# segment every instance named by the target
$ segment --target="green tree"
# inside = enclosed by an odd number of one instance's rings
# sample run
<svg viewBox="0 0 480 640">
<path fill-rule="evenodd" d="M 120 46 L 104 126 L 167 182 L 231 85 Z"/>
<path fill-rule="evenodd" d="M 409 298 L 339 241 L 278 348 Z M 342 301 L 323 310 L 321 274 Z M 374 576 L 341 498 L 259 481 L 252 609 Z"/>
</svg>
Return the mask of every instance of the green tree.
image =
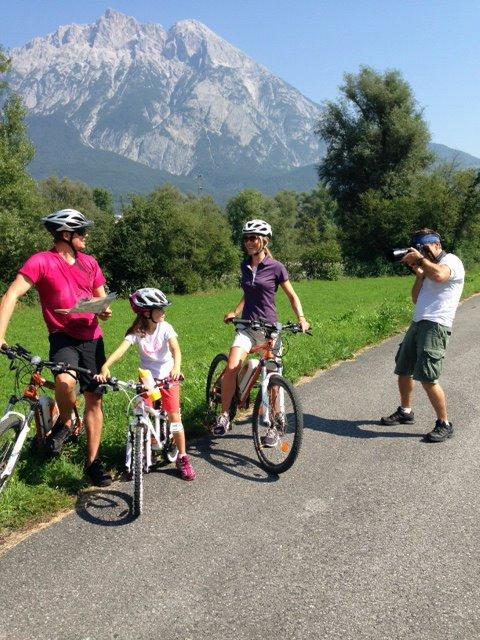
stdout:
<svg viewBox="0 0 480 640">
<path fill-rule="evenodd" d="M 415 228 L 427 226 L 440 231 L 445 249 L 459 254 L 468 265 L 480 262 L 480 170 L 469 170 L 455 171 L 449 165 L 439 167 L 433 172 L 419 178 L 415 196 L 412 203 L 412 215 Z"/>
<path fill-rule="evenodd" d="M 112 284 L 118 290 L 127 292 L 143 286 L 157 286 L 166 292 L 186 293 L 234 282 L 238 274 L 238 252 L 232 244 L 229 227 L 224 215 L 210 197 L 195 198 L 187 197 L 171 186 L 165 186 L 146 196 L 134 196 L 129 205 L 124 208 L 123 218 L 113 227 L 106 257 L 112 277 Z"/>
<path fill-rule="evenodd" d="M 27 167 L 34 155 L 34 149 L 27 136 L 25 122 L 26 111 L 19 97 L 10 91 L 4 76 L 9 70 L 10 61 L 0 47 L 0 111 L 0 236 L 2 240 L 0 248 L 0 278 L 5 283 L 13 279 L 19 267 L 27 257 L 42 246 L 42 235 L 35 233 L 38 217 L 42 212 L 42 203 L 35 183 L 27 173 Z"/>
<path fill-rule="evenodd" d="M 93 188 L 92 194 L 93 200 L 97 208 L 109 214 L 114 215 L 115 211 L 114 209 L 113 198 L 111 192 L 106 189 L 100 188 Z"/>
<path fill-rule="evenodd" d="M 319 178 L 326 183 L 345 214 L 358 205 L 360 195 L 369 190 L 380 190 L 385 197 L 393 197 L 405 193 L 416 173 L 425 169 L 433 159 L 427 147 L 430 138 L 428 129 L 409 86 L 398 71 L 387 71 L 382 74 L 363 66 L 358 74 L 345 74 L 344 84 L 340 89 L 343 95 L 338 102 L 327 102 L 316 130 L 327 144 L 327 153 L 319 168 Z"/>
<path fill-rule="evenodd" d="M 28 211 L 36 201 L 36 191 L 35 184 L 28 174 L 26 168 L 33 158 L 34 154 L 34 149 L 26 134 L 26 126 L 24 121 L 26 113 L 20 98 L 16 94 L 9 92 L 7 82 L 3 79 L 0 83 L 0 102 L 3 106 L 0 112 L 0 208 L 5 210 Z M 11 62 L 0 48 L 0 75 L 8 72 Z"/>
<path fill-rule="evenodd" d="M 323 240 L 337 237 L 338 230 L 336 224 L 335 219 L 337 208 L 336 203 L 324 185 L 320 184 L 309 193 L 300 193 L 298 196 L 298 216 L 296 224 L 301 238 L 301 242 L 304 246 L 317 244 Z"/>
<path fill-rule="evenodd" d="M 432 156 L 428 150 L 429 132 L 409 86 L 402 78 L 398 71 L 387 71 L 382 74 L 364 66 L 358 74 L 346 74 L 344 83 L 341 89 L 342 97 L 336 102 L 327 102 L 316 130 L 327 144 L 327 153 L 319 168 L 319 176 L 338 203 L 337 219 L 342 231 L 342 243 L 346 254 L 359 260 L 371 261 L 370 237 L 375 235 L 382 221 L 378 220 L 379 208 L 371 203 L 403 197 L 410 194 L 416 178 L 432 162 Z"/>
</svg>

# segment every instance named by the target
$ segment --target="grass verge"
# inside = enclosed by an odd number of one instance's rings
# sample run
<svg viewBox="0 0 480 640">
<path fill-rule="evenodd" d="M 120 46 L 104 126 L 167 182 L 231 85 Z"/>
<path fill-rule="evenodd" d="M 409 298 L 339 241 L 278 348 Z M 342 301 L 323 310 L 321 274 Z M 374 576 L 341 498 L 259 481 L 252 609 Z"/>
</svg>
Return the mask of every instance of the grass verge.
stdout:
<svg viewBox="0 0 480 640">
<path fill-rule="evenodd" d="M 335 282 L 315 281 L 296 283 L 295 288 L 301 299 L 314 335 L 291 337 L 288 341 L 284 359 L 285 375 L 294 381 L 328 367 L 337 361 L 351 358 L 356 351 L 398 332 L 409 322 L 412 312 L 410 299 L 411 277 L 388 277 L 373 279 L 343 279 Z M 224 313 L 235 306 L 240 297 L 240 290 L 223 290 L 219 292 L 177 297 L 166 317 L 178 332 L 183 355 L 183 371 L 186 377 L 182 392 L 182 407 L 187 433 L 191 436 L 202 433 L 206 371 L 213 356 L 220 351 L 227 352 L 233 337 L 232 328 L 221 323 Z M 82 471 L 86 443 L 81 439 L 77 445 L 69 445 L 58 459 L 46 463 L 25 450 L 16 471 L 0 498 L 0 542 L 11 532 L 37 523 L 74 504 L 76 493 L 85 486 Z M 101 452 L 109 467 L 117 470 L 122 468 L 126 425 L 125 404 L 121 394 L 110 394 L 104 399 L 105 424 Z M 39 308 L 19 305 L 12 320 L 8 336 L 10 345 L 18 342 L 44 358 L 48 355 L 48 340 Z M 104 326 L 107 354 L 120 342 L 132 319 L 132 314 L 127 301 L 116 301 L 113 306 L 114 317 Z M 120 379 L 136 378 L 137 355 L 132 348 L 112 372 Z M 0 401 L 4 407 L 12 388 L 12 376 L 5 357 L 0 357 Z M 464 298 L 480 291 L 480 269 L 468 273 L 464 290 Z M 285 321 L 294 317 L 285 296 L 280 292 L 277 299 L 280 320 Z"/>
</svg>

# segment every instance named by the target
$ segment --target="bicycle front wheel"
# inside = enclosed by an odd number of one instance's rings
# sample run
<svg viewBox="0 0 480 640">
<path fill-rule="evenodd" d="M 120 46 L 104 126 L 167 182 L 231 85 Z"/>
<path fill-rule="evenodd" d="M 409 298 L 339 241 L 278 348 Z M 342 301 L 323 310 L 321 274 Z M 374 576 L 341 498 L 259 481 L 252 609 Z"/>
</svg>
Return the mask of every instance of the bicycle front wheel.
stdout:
<svg viewBox="0 0 480 640">
<path fill-rule="evenodd" d="M 220 353 L 215 356 L 210 365 L 207 376 L 206 389 L 207 415 L 207 426 L 214 426 L 217 417 L 222 411 L 221 401 L 222 381 L 222 376 L 228 361 L 227 355 Z M 237 407 L 237 401 L 235 395 L 230 405 L 229 412 L 229 417 L 232 421 L 236 415 Z"/>
<path fill-rule="evenodd" d="M 23 425 L 21 418 L 7 414 L 0 422 L 0 493 L 1 493 L 12 474 L 15 466 L 20 456 L 18 451 L 15 458 L 11 457 L 21 434 Z"/>
<path fill-rule="evenodd" d="M 262 402 L 262 387 L 258 393 L 254 407 L 252 421 L 253 438 L 256 452 L 261 464 L 267 471 L 278 474 L 286 471 L 293 465 L 299 453 L 302 441 L 303 431 L 303 414 L 300 402 L 293 385 L 280 375 L 272 375 L 269 379 L 267 387 L 265 402 Z"/>
<path fill-rule="evenodd" d="M 143 506 L 143 474 L 144 452 L 144 432 L 145 430 L 143 424 L 140 424 L 135 426 L 132 455 L 132 469 L 133 495 L 132 514 L 135 518 L 140 516 Z"/>
</svg>

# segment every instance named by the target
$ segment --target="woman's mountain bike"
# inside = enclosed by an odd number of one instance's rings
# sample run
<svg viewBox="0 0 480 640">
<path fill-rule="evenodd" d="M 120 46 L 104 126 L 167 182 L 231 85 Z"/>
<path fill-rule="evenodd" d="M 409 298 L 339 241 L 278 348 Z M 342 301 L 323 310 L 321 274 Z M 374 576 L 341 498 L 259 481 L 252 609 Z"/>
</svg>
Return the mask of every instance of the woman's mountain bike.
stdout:
<svg viewBox="0 0 480 640">
<path fill-rule="evenodd" d="M 125 463 L 126 471 L 133 484 L 133 492 L 132 515 L 137 518 L 141 513 L 143 508 L 143 474 L 148 472 L 161 460 L 168 463 L 174 463 L 178 455 L 178 451 L 170 431 L 170 426 L 167 413 L 163 410 L 160 400 L 156 401 L 153 407 L 145 395 L 149 392 L 143 384 L 132 381 L 125 382 L 115 378 L 111 378 L 101 385 L 106 390 L 123 391 L 129 400 L 126 411 L 129 420 L 127 434 Z M 156 380 L 156 386 L 160 389 L 167 389 L 180 384 L 180 381 L 167 380 Z"/>
<path fill-rule="evenodd" d="M 299 324 L 273 325 L 260 320 L 252 321 L 234 318 L 232 322 L 236 327 L 265 332 L 265 342 L 252 348 L 249 354 L 259 354 L 260 358 L 252 358 L 246 360 L 237 377 L 236 390 L 229 409 L 230 421 L 234 419 L 238 409 L 245 409 L 249 406 L 251 393 L 254 387 L 259 387 L 253 408 L 252 423 L 254 446 L 261 465 L 269 472 L 282 473 L 289 469 L 294 463 L 300 451 L 303 432 L 303 414 L 300 402 L 294 387 L 282 374 L 282 350 L 281 335 L 292 334 L 302 333 Z M 220 352 L 211 362 L 207 376 L 206 393 L 207 409 L 206 426 L 211 428 L 215 427 L 217 417 L 221 412 L 221 398 L 222 380 L 228 358 L 226 354 Z"/>
<path fill-rule="evenodd" d="M 32 445 L 41 449 L 45 448 L 59 414 L 55 399 L 46 392 L 55 390 L 55 383 L 45 379 L 42 375 L 43 369 L 49 369 L 52 374 L 69 373 L 81 373 L 92 375 L 88 369 L 72 366 L 67 363 L 56 363 L 42 360 L 39 356 L 34 356 L 26 349 L 18 344 L 12 347 L 1 348 L 0 353 L 10 359 L 10 370 L 14 371 L 14 393 L 10 396 L 5 413 L 0 419 L 0 493 L 12 474 L 28 435 L 31 425 L 35 423 L 35 435 L 32 441 Z M 72 415 L 71 436 L 78 436 L 84 426 L 75 405 Z M 21 404 L 26 405 L 25 413 L 15 410 Z"/>
</svg>

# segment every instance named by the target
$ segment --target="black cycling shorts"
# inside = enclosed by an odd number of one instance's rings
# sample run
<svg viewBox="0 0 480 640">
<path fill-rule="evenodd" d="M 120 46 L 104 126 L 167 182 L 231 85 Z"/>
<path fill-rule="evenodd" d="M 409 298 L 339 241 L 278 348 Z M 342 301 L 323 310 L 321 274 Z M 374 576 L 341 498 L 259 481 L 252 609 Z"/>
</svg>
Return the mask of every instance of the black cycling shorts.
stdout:
<svg viewBox="0 0 480 640">
<path fill-rule="evenodd" d="M 50 348 L 49 359 L 54 362 L 66 362 L 72 365 L 88 369 L 94 374 L 98 374 L 106 360 L 103 338 L 85 341 L 76 339 L 63 332 L 56 332 L 49 335 Z M 77 374 L 80 385 L 80 390 L 83 394 L 84 391 L 95 392 L 99 384 L 84 374 Z"/>
</svg>

